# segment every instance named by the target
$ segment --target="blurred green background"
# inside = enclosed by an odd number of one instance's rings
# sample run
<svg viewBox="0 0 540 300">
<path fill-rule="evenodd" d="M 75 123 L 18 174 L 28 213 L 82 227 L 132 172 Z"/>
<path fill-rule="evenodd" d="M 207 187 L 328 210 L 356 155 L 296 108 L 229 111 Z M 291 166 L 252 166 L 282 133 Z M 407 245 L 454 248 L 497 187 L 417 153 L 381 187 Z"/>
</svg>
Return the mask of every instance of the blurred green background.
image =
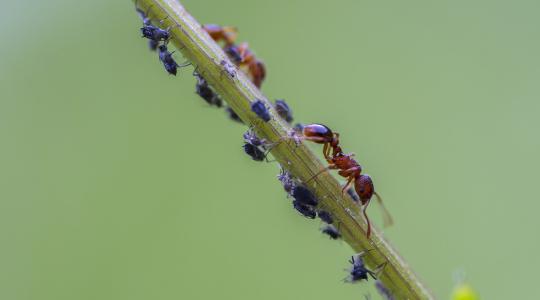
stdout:
<svg viewBox="0 0 540 300">
<path fill-rule="evenodd" d="M 131 1 L 3 1 L 0 19 L 0 299 L 361 299 L 368 292 L 378 299 L 370 284 L 348 285 L 341 283 L 351 250 L 344 242 L 332 242 L 318 232 L 319 222 L 302 219 L 292 208 L 275 177 L 278 165 L 253 162 L 241 151 L 244 127 L 228 120 L 223 111 L 211 108 L 195 95 L 191 68 L 182 69 L 177 77 L 168 76 L 139 33 L 140 23 Z M 386 230 L 386 235 L 439 299 L 447 299 L 454 285 L 452 274 L 460 269 L 484 299 L 539 299 L 540 292 L 536 287 L 540 248 L 538 202 L 540 80 L 539 1 L 449 1 L 307 1 L 184 0 L 184 4 L 200 22 L 236 25 L 240 30 L 239 41 L 246 40 L 267 65 L 268 77 L 262 89 L 269 98 L 287 98 L 299 122 L 321 122 L 340 132 L 345 150 L 355 152 L 394 215 L 396 225 Z M 370 211 L 376 223 L 381 224 L 375 204 Z"/>
</svg>

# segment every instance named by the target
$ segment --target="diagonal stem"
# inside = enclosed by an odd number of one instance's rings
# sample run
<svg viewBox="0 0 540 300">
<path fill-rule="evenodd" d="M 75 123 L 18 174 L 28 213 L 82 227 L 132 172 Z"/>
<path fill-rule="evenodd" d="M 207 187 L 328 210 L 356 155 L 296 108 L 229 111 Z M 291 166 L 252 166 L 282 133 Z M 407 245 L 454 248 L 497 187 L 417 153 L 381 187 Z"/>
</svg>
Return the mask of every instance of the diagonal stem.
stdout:
<svg viewBox="0 0 540 300">
<path fill-rule="evenodd" d="M 258 136 L 277 145 L 270 150 L 278 162 L 293 175 L 305 183 L 325 166 L 302 142 L 298 144 L 289 138 L 290 126 L 278 117 L 272 105 L 241 71 L 236 70 L 235 74 L 225 70 L 223 63 L 233 66 L 220 47 L 202 30 L 201 26 L 177 0 L 134 0 L 140 9 L 148 12 L 149 17 L 155 20 L 162 20 L 164 28 L 170 27 L 171 41 L 196 68 L 197 72 L 201 74 L 248 126 L 252 126 Z M 386 264 L 378 279 L 391 291 L 396 299 L 433 299 L 433 297 L 391 245 L 384 239 L 376 228 L 372 228 L 371 240 L 366 238 L 367 225 L 361 214 L 361 209 L 349 196 L 342 193 L 339 182 L 328 172 L 324 172 L 308 183 L 320 200 L 320 206 L 331 213 L 338 224 L 344 240 L 357 252 L 369 250 L 364 257 L 366 265 L 372 268 Z M 272 121 L 265 123 L 251 112 L 249 104 L 256 99 L 263 101 L 270 110 Z"/>
</svg>

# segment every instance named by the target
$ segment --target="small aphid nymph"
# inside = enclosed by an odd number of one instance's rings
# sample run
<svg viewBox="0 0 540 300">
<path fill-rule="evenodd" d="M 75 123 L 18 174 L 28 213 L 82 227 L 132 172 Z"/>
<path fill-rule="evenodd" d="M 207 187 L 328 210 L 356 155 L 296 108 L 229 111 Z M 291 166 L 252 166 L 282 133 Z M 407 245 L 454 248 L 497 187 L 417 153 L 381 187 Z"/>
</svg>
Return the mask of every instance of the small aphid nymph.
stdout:
<svg viewBox="0 0 540 300">
<path fill-rule="evenodd" d="M 196 93 L 202 98 L 209 104 L 215 106 L 219 108 L 222 107 L 222 101 L 220 97 L 216 94 L 214 92 L 209 86 L 207 82 L 203 77 L 196 73 L 194 73 L 194 77 L 195 76 L 197 80 L 196 87 Z"/>
<path fill-rule="evenodd" d="M 280 174 L 278 174 L 277 178 L 282 184 L 284 189 L 287 193 L 289 195 L 291 194 L 296 185 L 290 173 L 284 169 L 281 169 Z"/>
<path fill-rule="evenodd" d="M 234 66 L 229 63 L 225 60 L 223 60 L 219 63 L 223 66 L 225 72 L 232 78 L 235 78 L 236 76 L 236 70 Z"/>
<path fill-rule="evenodd" d="M 243 124 L 243 122 L 240 118 L 234 111 L 231 107 L 226 107 L 226 109 L 225 110 L 228 115 L 229 118 L 234 121 L 239 123 Z"/>
<path fill-rule="evenodd" d="M 322 210 L 321 209 L 318 213 L 318 217 L 324 222 L 328 224 L 333 224 L 333 219 L 330 213 L 326 211 Z"/>
<path fill-rule="evenodd" d="M 341 235 L 337 229 L 332 225 L 327 225 L 321 229 L 322 233 L 323 233 L 329 236 L 331 239 L 336 240 L 342 237 L 341 236 Z"/>
<path fill-rule="evenodd" d="M 266 160 L 266 154 L 258 147 L 248 143 L 245 143 L 243 147 L 246 154 L 248 154 L 253 160 L 258 161 L 263 161 L 265 158 Z"/>
<path fill-rule="evenodd" d="M 293 121 L 292 111 L 286 102 L 282 99 L 276 99 L 275 102 L 275 108 L 279 116 L 287 122 L 290 123 Z"/>
<path fill-rule="evenodd" d="M 251 110 L 260 118 L 265 122 L 266 122 L 270 121 L 271 117 L 269 111 L 261 100 L 255 100 L 251 105 Z"/>
<path fill-rule="evenodd" d="M 366 268 L 362 257 L 364 255 L 360 254 L 355 257 L 356 256 L 352 256 L 350 261 L 348 262 L 352 265 L 350 270 L 349 271 L 349 276 L 344 280 L 351 283 L 358 282 L 362 280 L 368 280 L 368 275 L 369 275 L 374 279 L 376 279 L 375 273 L 370 270 Z"/>
<path fill-rule="evenodd" d="M 313 219 L 316 217 L 316 213 L 315 209 L 311 206 L 307 205 L 296 200 L 294 200 L 293 203 L 293 207 L 304 216 L 307 218 L 312 219 Z"/>
</svg>

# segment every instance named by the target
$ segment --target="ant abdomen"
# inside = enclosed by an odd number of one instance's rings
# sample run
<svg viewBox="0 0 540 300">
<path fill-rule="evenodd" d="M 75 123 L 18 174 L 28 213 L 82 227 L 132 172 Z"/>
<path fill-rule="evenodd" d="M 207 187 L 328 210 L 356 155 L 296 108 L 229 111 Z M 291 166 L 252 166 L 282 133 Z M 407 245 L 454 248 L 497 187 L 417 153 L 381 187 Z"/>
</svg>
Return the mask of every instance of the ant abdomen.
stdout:
<svg viewBox="0 0 540 300">
<path fill-rule="evenodd" d="M 310 140 L 316 143 L 322 144 L 326 143 L 333 138 L 333 133 L 327 126 L 320 124 L 308 124 L 310 125 L 305 125 L 303 128 L 303 135 L 306 137 L 312 137 L 319 138 L 321 139 L 318 139 Z"/>
<path fill-rule="evenodd" d="M 369 175 L 361 175 L 356 178 L 355 183 L 355 189 L 363 205 L 364 204 L 370 200 L 374 193 L 374 186 L 372 181 Z"/>
</svg>

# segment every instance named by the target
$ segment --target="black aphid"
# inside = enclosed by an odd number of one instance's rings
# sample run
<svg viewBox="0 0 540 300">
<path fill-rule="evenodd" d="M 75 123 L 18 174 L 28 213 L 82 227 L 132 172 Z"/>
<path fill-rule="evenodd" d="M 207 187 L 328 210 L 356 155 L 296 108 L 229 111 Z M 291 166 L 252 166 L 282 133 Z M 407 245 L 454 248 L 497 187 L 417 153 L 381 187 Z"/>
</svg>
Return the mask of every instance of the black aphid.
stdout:
<svg viewBox="0 0 540 300">
<path fill-rule="evenodd" d="M 356 193 L 353 187 L 352 187 L 348 189 L 347 188 L 347 192 L 352 199 L 356 202 L 358 202 L 360 199 Z"/>
<path fill-rule="evenodd" d="M 277 177 L 279 181 L 281 181 L 282 184 L 284 189 L 287 193 L 289 195 L 291 194 L 296 185 L 289 172 L 284 169 L 281 169 L 281 171 L 278 175 Z"/>
<path fill-rule="evenodd" d="M 266 154 L 260 149 L 258 147 L 248 143 L 245 143 L 243 147 L 246 154 L 248 154 L 253 160 L 258 161 L 262 161 L 266 158 Z"/>
<path fill-rule="evenodd" d="M 251 128 L 250 129 L 246 131 L 243 135 L 244 141 L 255 146 L 265 148 L 267 144 L 268 144 L 266 140 L 264 139 L 259 138 Z"/>
<path fill-rule="evenodd" d="M 331 239 L 336 240 L 342 237 L 341 236 L 341 235 L 337 229 L 332 225 L 327 225 L 321 229 L 322 232 L 330 237 Z"/>
<path fill-rule="evenodd" d="M 310 206 L 316 206 L 318 205 L 318 201 L 314 194 L 308 189 L 304 186 L 300 185 L 297 185 L 293 190 L 292 195 L 295 200 L 303 204 Z"/>
<path fill-rule="evenodd" d="M 141 28 L 141 33 L 142 31 L 142 29 L 149 26 L 150 26 L 154 27 L 151 25 L 151 21 L 150 19 L 147 15 L 147 13 L 138 8 L 136 8 L 136 10 L 143 23 L 143 28 Z M 159 41 L 150 39 L 148 42 L 148 46 L 150 50 L 155 51 L 159 45 Z M 143 36 L 144 38 L 144 34 L 143 32 Z"/>
<path fill-rule="evenodd" d="M 292 111 L 287 104 L 284 99 L 276 99 L 275 104 L 275 108 L 279 116 L 287 122 L 290 123 L 293 121 Z"/>
<path fill-rule="evenodd" d="M 160 60 L 163 64 L 165 68 L 168 73 L 176 76 L 177 72 L 177 67 L 180 67 L 179 66 L 176 62 L 172 56 L 172 53 L 168 51 L 167 46 L 163 44 L 159 46 L 159 58 Z"/>
<path fill-rule="evenodd" d="M 315 209 L 311 206 L 304 204 L 296 200 L 295 200 L 291 203 L 293 203 L 293 207 L 304 216 L 308 218 L 313 219 L 316 217 L 316 213 Z"/>
<path fill-rule="evenodd" d="M 318 213 L 318 217 L 324 222 L 328 224 L 332 224 L 333 223 L 333 219 L 330 213 L 326 211 L 322 210 L 321 209 Z"/>
<path fill-rule="evenodd" d="M 197 80 L 196 87 L 196 93 L 202 98 L 209 104 L 215 106 L 219 108 L 222 107 L 222 101 L 220 97 L 216 94 L 214 92 L 209 86 L 207 82 L 203 77 L 196 73 L 194 73 L 194 77 L 195 76 Z"/>
<path fill-rule="evenodd" d="M 266 122 L 270 121 L 271 117 L 268 110 L 264 104 L 261 100 L 255 100 L 251 105 L 251 110 L 259 117 L 264 121 Z"/>
<path fill-rule="evenodd" d="M 150 40 L 156 41 L 156 42 L 160 41 L 164 41 L 165 42 L 169 40 L 170 36 L 170 34 L 169 29 L 165 30 L 151 24 L 151 22 L 149 18 L 144 13 L 143 23 L 143 27 L 139 30 L 141 30 L 142 36 Z M 140 10 L 138 10 L 138 11 L 142 18 L 142 16 Z"/>
<path fill-rule="evenodd" d="M 232 109 L 233 108 L 228 107 L 225 109 L 230 119 L 239 123 L 242 123 L 243 125 L 243 122 L 239 117 Z"/>
<path fill-rule="evenodd" d="M 370 270 L 368 270 L 365 266 L 362 256 L 364 254 L 360 254 L 355 257 L 356 256 L 352 256 L 350 261 L 348 262 L 352 265 L 350 270 L 349 271 L 349 276 L 344 280 L 351 283 L 357 282 L 363 280 L 368 280 L 368 275 L 369 275 L 374 279 L 376 279 L 375 274 L 375 273 Z"/>
</svg>

